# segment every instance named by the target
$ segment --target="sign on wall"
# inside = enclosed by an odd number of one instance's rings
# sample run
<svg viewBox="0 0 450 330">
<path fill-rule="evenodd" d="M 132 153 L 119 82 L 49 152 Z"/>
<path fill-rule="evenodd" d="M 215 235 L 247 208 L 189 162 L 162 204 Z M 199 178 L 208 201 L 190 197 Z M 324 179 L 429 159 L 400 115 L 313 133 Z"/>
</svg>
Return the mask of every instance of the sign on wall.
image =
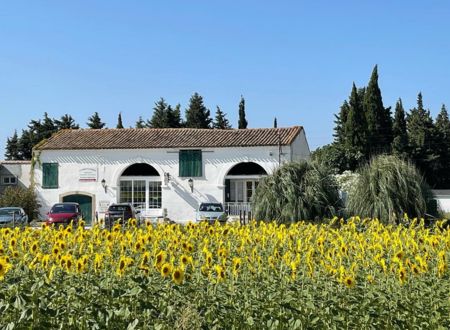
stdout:
<svg viewBox="0 0 450 330">
<path fill-rule="evenodd" d="M 98 207 L 98 211 L 99 213 L 103 213 L 106 212 L 109 206 L 110 202 L 106 200 L 107 201 L 99 201 Z"/>
<path fill-rule="evenodd" d="M 97 181 L 97 169 L 95 168 L 84 168 L 79 171 L 79 181 L 84 182 L 93 182 Z"/>
</svg>

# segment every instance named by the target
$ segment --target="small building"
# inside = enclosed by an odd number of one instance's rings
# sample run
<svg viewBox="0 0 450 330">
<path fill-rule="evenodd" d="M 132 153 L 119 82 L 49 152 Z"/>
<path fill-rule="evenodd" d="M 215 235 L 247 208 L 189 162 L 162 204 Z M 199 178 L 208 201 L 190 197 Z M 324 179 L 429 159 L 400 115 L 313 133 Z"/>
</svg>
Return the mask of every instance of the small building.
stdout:
<svg viewBox="0 0 450 330">
<path fill-rule="evenodd" d="M 438 210 L 446 214 L 450 214 L 450 190 L 440 189 L 442 190 L 432 190 L 433 193 L 437 202 L 437 204 Z"/>
<path fill-rule="evenodd" d="M 31 176 L 30 177 L 31 165 L 31 161 L 24 161 L 12 160 L 10 161 L 0 161 L 0 194 L 2 194 L 7 187 L 18 187 L 27 188 L 30 186 L 30 182 Z"/>
<path fill-rule="evenodd" d="M 261 178 L 269 174 L 282 163 L 288 161 L 309 160 L 310 152 L 304 130 L 301 126 L 287 128 L 232 129 L 228 130 L 208 129 L 96 129 L 62 130 L 35 148 L 34 182 L 41 205 L 42 217 L 54 203 L 68 201 L 80 203 L 85 219 L 89 222 L 96 217 L 101 218 L 111 203 L 131 203 L 146 217 L 167 217 L 178 222 L 194 220 L 196 210 L 201 202 L 213 202 L 222 203 L 231 215 L 251 211 L 251 198 Z"/>
</svg>

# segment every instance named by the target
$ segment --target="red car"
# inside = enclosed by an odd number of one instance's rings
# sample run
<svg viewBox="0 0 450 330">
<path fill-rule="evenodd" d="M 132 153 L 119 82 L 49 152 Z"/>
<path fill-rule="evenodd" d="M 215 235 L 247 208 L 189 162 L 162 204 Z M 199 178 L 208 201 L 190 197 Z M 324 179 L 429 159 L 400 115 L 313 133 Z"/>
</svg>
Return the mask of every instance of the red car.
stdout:
<svg viewBox="0 0 450 330">
<path fill-rule="evenodd" d="M 80 207 L 78 203 L 69 202 L 60 203 L 54 204 L 50 211 L 47 215 L 47 219 L 46 224 L 49 225 L 69 225 L 72 221 L 74 226 L 78 225 L 78 221 L 82 218 Z"/>
</svg>

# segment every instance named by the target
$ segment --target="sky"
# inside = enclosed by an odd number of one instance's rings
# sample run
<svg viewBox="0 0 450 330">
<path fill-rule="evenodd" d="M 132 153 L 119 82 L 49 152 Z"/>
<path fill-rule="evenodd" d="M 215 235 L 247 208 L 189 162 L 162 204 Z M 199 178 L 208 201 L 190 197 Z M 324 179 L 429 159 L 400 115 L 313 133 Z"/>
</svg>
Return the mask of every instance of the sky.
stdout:
<svg viewBox="0 0 450 330">
<path fill-rule="evenodd" d="M 154 103 L 162 96 L 171 105 L 180 103 L 184 111 L 192 94 L 198 92 L 213 115 L 218 105 L 225 112 L 233 127 L 237 127 L 239 102 L 242 94 L 246 102 L 246 115 L 250 128 L 272 127 L 275 116 L 279 127 L 300 125 L 304 127 L 311 151 L 332 141 L 334 115 L 350 93 L 353 81 L 359 88 L 367 84 L 373 67 L 377 64 L 384 105 L 394 107 L 397 99 L 401 96 L 405 109 L 415 107 L 418 92 L 422 92 L 425 105 L 435 118 L 443 103 L 450 104 L 450 1 L 359 1 L 299 1 L 152 1 L 80 0 L 28 1 L 0 1 L 0 159 L 3 158 L 6 138 L 25 128 L 30 120 L 42 118 L 45 111 L 54 119 L 69 113 L 84 128 L 88 117 L 97 111 L 109 127 L 116 127 L 119 111 L 126 127 L 133 126 L 140 115 L 146 120 L 152 116 Z"/>
</svg>

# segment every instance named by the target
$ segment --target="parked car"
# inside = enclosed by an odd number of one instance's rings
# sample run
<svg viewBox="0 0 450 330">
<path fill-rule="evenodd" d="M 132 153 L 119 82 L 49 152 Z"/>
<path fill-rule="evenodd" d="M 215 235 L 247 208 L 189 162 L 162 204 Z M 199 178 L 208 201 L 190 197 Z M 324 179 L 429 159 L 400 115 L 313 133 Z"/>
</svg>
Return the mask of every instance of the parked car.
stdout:
<svg viewBox="0 0 450 330">
<path fill-rule="evenodd" d="M 224 224 L 227 220 L 227 216 L 225 212 L 224 213 L 223 205 L 220 203 L 201 203 L 196 213 L 196 222 L 207 221 L 210 223 L 215 223 L 213 222 L 218 221 Z"/>
<path fill-rule="evenodd" d="M 0 227 L 10 226 L 15 225 L 23 225 L 27 223 L 28 223 L 28 217 L 23 209 L 19 207 L 3 207 L 5 208 L 0 208 Z"/>
<path fill-rule="evenodd" d="M 65 202 L 61 203 L 57 203 L 53 205 L 51 209 L 47 214 L 47 218 L 46 225 L 69 225 L 72 221 L 74 226 L 77 226 L 79 221 L 82 217 L 81 209 L 78 203 L 70 202 Z"/>
<path fill-rule="evenodd" d="M 109 227 L 116 223 L 122 224 L 130 219 L 136 219 L 136 211 L 134 207 L 130 204 L 126 203 L 121 203 L 115 204 L 110 205 L 105 213 L 105 227 Z"/>
</svg>

